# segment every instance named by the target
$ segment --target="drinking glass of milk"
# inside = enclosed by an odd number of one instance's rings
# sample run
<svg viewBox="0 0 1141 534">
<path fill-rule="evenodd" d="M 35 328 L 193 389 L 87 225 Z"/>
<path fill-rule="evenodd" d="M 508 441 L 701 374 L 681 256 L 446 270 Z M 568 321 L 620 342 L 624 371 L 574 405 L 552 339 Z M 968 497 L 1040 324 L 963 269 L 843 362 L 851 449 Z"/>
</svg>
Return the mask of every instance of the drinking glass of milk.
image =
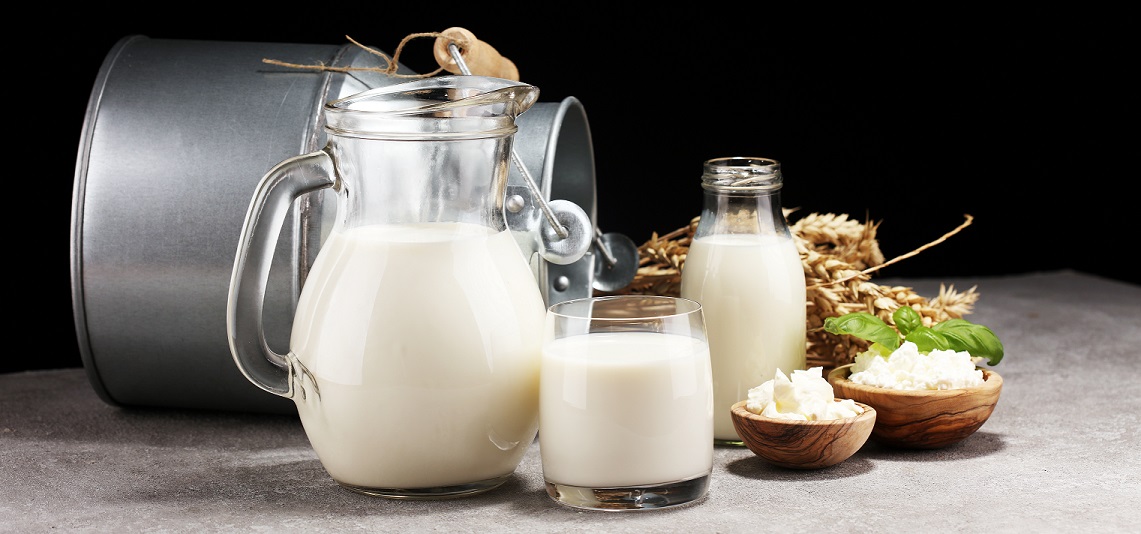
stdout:
<svg viewBox="0 0 1141 534">
<path fill-rule="evenodd" d="M 569 300 L 549 306 L 545 318 L 540 378 L 540 453 L 547 494 L 557 502 L 576 508 L 599 510 L 629 510 L 663 508 L 696 501 L 707 494 L 713 458 L 713 397 L 711 364 L 702 309 L 697 301 L 667 296 L 620 295 Z"/>
</svg>

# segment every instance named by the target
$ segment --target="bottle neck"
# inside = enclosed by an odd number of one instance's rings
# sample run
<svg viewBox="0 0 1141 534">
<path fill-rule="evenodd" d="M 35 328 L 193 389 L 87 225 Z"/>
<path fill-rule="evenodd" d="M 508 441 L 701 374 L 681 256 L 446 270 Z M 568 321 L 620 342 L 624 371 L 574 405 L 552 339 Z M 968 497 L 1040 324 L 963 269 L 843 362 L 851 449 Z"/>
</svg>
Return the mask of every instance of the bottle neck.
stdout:
<svg viewBox="0 0 1141 534">
<path fill-rule="evenodd" d="M 705 184 L 703 207 L 700 220 L 694 238 L 717 234 L 746 234 L 769 235 L 792 238 L 782 208 L 779 189 L 742 191 L 729 188 L 722 188 Z"/>
</svg>

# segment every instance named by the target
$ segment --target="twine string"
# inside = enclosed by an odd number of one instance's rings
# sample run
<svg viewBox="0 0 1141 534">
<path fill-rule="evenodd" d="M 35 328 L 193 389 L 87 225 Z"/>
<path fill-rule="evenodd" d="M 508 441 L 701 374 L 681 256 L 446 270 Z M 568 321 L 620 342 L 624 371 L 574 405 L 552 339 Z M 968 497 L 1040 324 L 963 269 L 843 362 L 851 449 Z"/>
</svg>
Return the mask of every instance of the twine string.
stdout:
<svg viewBox="0 0 1141 534">
<path fill-rule="evenodd" d="M 385 67 L 344 67 L 330 66 L 319 62 L 315 64 L 300 64 L 265 58 L 261 59 L 263 63 L 296 69 L 346 73 L 363 71 L 379 73 L 400 78 L 425 78 L 433 76 L 444 70 L 442 66 L 428 73 L 418 74 L 403 74 L 397 73 L 400 57 L 409 41 L 420 38 L 442 38 L 447 40 L 447 44 L 455 44 L 463 54 L 471 44 L 461 35 L 454 36 L 436 32 L 422 32 L 407 35 L 398 44 L 392 56 L 362 44 L 347 35 L 345 37 L 353 44 L 382 59 Z"/>
</svg>

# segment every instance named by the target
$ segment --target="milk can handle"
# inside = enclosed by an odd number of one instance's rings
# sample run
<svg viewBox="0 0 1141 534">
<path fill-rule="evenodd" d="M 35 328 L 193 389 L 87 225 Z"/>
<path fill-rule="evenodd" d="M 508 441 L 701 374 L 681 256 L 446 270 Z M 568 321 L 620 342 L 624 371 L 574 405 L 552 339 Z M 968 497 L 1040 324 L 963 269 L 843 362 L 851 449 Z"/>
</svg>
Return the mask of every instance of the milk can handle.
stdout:
<svg viewBox="0 0 1141 534">
<path fill-rule="evenodd" d="M 272 257 L 285 219 L 293 202 L 303 194 L 333 186 L 335 182 L 335 172 L 332 158 L 323 150 L 282 160 L 265 174 L 259 182 L 247 211 L 241 233 L 229 288 L 227 307 L 227 331 L 231 353 L 238 367 L 246 378 L 265 391 L 289 398 L 293 396 L 292 371 L 287 357 L 272 350 L 266 342 L 263 321 L 264 300 Z"/>
</svg>

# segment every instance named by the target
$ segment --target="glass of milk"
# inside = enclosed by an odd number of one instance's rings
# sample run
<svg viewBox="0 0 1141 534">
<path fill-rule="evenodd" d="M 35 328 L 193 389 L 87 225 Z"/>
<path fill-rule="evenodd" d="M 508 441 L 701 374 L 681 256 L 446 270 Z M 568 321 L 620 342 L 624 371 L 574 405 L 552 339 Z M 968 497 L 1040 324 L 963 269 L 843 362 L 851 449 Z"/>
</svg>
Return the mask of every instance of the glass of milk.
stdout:
<svg viewBox="0 0 1141 534">
<path fill-rule="evenodd" d="M 711 363 L 702 308 L 697 301 L 667 296 L 622 295 L 569 300 L 548 307 L 545 319 L 540 378 L 540 412 L 539 443 L 546 490 L 555 501 L 576 508 L 599 510 L 629 510 L 662 508 L 692 502 L 706 496 L 712 468 L 713 446 L 713 396 Z"/>
</svg>

